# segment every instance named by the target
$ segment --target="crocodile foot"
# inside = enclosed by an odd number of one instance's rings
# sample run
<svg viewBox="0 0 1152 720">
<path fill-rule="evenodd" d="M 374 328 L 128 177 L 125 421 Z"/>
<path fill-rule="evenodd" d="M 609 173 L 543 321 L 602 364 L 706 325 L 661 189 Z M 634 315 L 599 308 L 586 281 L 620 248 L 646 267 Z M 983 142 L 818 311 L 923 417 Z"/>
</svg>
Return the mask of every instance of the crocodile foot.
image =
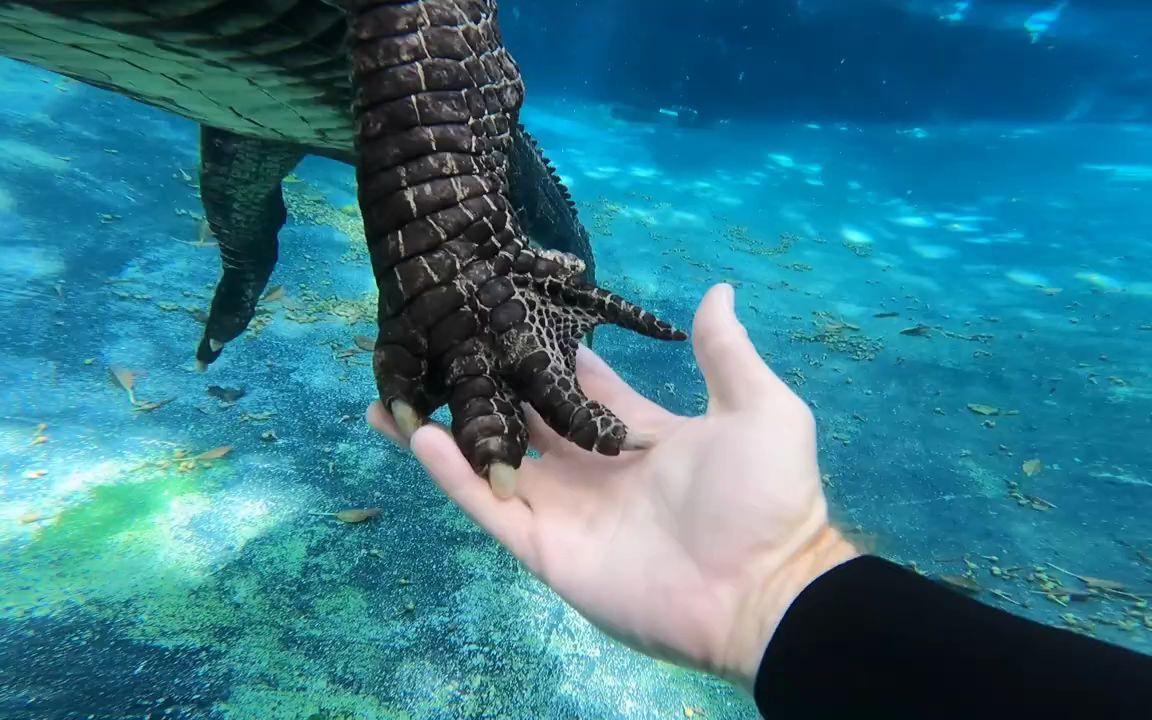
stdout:
<svg viewBox="0 0 1152 720">
<path fill-rule="evenodd" d="M 609 409 L 585 396 L 574 375 L 578 340 L 596 325 L 612 323 L 658 339 L 679 340 L 687 335 L 623 298 L 587 283 L 584 262 L 565 252 L 531 250 L 509 190 L 509 165 L 524 89 L 518 68 L 502 43 L 494 0 L 341 0 L 349 21 L 348 41 L 355 94 L 358 193 L 370 255 L 380 295 L 373 369 L 381 399 L 408 431 L 446 402 L 452 412 L 452 434 L 470 465 L 504 497 L 513 491 L 515 474 L 527 450 L 528 436 L 522 403 L 529 403 L 555 431 L 583 449 L 610 455 L 644 445 L 647 439 L 635 437 Z"/>
<path fill-rule="evenodd" d="M 278 254 L 278 234 L 286 220 L 287 214 L 282 193 L 282 181 L 304 156 L 304 150 L 296 145 L 240 136 L 226 130 L 201 126 L 200 192 L 207 222 L 218 242 L 223 272 L 217 286 L 196 356 L 198 366 L 202 369 L 219 358 L 225 344 L 242 334 L 253 318 L 261 295 L 274 269 Z"/>
<path fill-rule="evenodd" d="M 529 403 L 552 429 L 581 448 L 607 455 L 645 447 L 649 439 L 631 432 L 607 407 L 584 396 L 575 374 L 575 357 L 580 338 L 597 325 L 614 324 L 660 340 L 684 340 L 687 335 L 619 296 L 581 281 L 584 264 L 572 255 L 551 251 L 522 250 L 511 263 L 501 257 L 467 267 L 457 285 L 417 304 L 404 318 L 382 330 L 374 364 L 382 396 L 403 431 L 410 434 L 422 421 L 422 414 L 435 404 L 435 388 L 442 387 L 452 414 L 452 433 L 476 473 L 489 478 L 499 495 L 511 490 L 506 468 L 518 468 L 527 450 L 528 438 L 522 402 Z"/>
</svg>

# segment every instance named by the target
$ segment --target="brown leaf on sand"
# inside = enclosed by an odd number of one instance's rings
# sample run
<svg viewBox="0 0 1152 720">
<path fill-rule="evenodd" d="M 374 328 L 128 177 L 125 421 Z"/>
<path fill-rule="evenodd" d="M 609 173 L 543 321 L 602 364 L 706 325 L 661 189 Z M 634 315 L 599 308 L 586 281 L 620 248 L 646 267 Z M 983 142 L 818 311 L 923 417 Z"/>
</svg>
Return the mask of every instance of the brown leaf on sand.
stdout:
<svg viewBox="0 0 1152 720">
<path fill-rule="evenodd" d="M 916 336 L 925 337 L 929 336 L 931 330 L 930 326 L 922 324 L 902 329 L 900 332 L 901 335 Z"/>
<path fill-rule="evenodd" d="M 359 508 L 355 509 L 348 509 L 336 512 L 311 512 L 310 515 L 329 516 L 334 517 L 345 523 L 360 523 L 376 517 L 383 511 L 379 508 Z"/>
<path fill-rule="evenodd" d="M 332 515 L 338 519 L 346 523 L 359 523 L 376 517 L 383 511 L 379 508 L 366 508 L 362 509 L 350 509 L 337 512 Z"/>
<path fill-rule="evenodd" d="M 370 337 L 362 335 L 358 335 L 354 337 L 354 341 L 357 347 L 364 351 L 371 352 L 375 350 L 375 340 Z"/>
<path fill-rule="evenodd" d="M 1126 591 L 1126 586 L 1120 582 L 1106 579 L 1089 576 L 1080 576 L 1080 579 L 1090 588 L 1122 592 Z"/>
<path fill-rule="evenodd" d="M 135 406 L 133 409 L 140 412 L 148 412 L 156 410 L 174 401 L 177 398 L 173 397 L 158 401 L 142 401 L 134 404 Z"/>
<path fill-rule="evenodd" d="M 134 392 L 135 383 L 137 376 L 137 372 L 124 368 L 112 366 L 109 369 L 115 383 L 127 393 L 131 404 L 135 406 L 137 402 Z"/>
<path fill-rule="evenodd" d="M 1031 477 L 1040 473 L 1043 469 L 1043 463 L 1038 459 L 1033 459 L 1023 462 L 1022 469 L 1026 476 Z"/>
<path fill-rule="evenodd" d="M 136 375 L 134 371 L 122 367 L 111 366 L 109 369 L 113 379 L 120 388 L 130 393 L 134 390 Z"/>
<path fill-rule="evenodd" d="M 261 301 L 264 302 L 272 302 L 281 299 L 284 295 L 284 287 L 278 285 L 269 290 L 263 297 Z"/>
<path fill-rule="evenodd" d="M 233 450 L 232 446 L 222 446 L 204 452 L 194 457 L 197 460 L 213 460 L 221 458 L 229 454 Z"/>
<path fill-rule="evenodd" d="M 967 408 L 972 412 L 979 415 L 992 416 L 1000 415 L 1001 413 L 1000 409 L 994 406 L 976 403 L 967 403 Z"/>
</svg>

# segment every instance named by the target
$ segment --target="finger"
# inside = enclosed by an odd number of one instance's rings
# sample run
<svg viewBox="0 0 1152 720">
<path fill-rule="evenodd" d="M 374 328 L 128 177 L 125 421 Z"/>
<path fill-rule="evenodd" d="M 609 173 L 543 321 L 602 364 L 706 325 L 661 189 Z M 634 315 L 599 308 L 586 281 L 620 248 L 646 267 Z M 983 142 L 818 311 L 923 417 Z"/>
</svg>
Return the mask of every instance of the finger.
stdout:
<svg viewBox="0 0 1152 720">
<path fill-rule="evenodd" d="M 581 388 L 588 397 L 605 405 L 631 429 L 640 432 L 657 432 L 676 416 L 637 392 L 626 382 L 594 351 L 581 344 L 578 348 L 576 356 L 577 379 Z"/>
<path fill-rule="evenodd" d="M 734 289 L 729 284 L 722 283 L 714 286 L 705 294 L 695 315 L 693 327 L 693 346 L 697 361 L 705 380 L 709 395 L 709 409 L 747 409 L 763 403 L 765 393 L 775 393 L 788 388 L 766 365 L 749 338 L 746 330 L 734 313 Z"/>
<path fill-rule="evenodd" d="M 408 436 L 401 428 L 395 416 L 385 408 L 380 400 L 375 400 L 367 408 L 365 417 L 370 426 L 397 444 L 403 447 L 409 447 Z M 422 422 L 418 421 L 420 425 L 433 424 L 439 427 L 445 427 L 441 424 L 428 418 Z"/>
<path fill-rule="evenodd" d="M 443 427 L 426 425 L 415 432 L 411 439 L 411 449 L 440 488 L 473 520 L 522 561 L 527 561 L 529 531 L 532 520 L 531 510 L 518 498 L 503 500 L 496 498 L 486 481 L 474 473 L 451 436 Z"/>
</svg>

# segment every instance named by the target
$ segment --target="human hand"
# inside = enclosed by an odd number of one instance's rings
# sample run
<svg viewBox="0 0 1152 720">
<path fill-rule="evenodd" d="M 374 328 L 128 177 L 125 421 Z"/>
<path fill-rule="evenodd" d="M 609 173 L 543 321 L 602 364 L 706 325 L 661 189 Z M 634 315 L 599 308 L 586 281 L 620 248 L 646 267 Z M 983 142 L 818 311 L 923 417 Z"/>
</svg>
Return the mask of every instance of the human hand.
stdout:
<svg viewBox="0 0 1152 720">
<path fill-rule="evenodd" d="M 652 436 L 652 447 L 609 457 L 582 450 L 555 433 L 528 407 L 531 446 L 543 454 L 539 459 L 526 458 L 517 473 L 516 496 L 501 501 L 471 469 L 448 432 L 435 424 L 423 426 L 410 437 L 411 449 L 441 487 L 463 510 L 592 623 L 614 638 L 646 654 L 713 673 L 751 688 L 764 650 L 790 603 L 816 577 L 859 553 L 830 526 L 818 471 L 814 420 L 808 406 L 764 364 L 735 315 L 733 288 L 718 284 L 705 295 L 694 319 L 693 347 L 710 395 L 706 414 L 696 417 L 675 416 L 634 391 L 590 350 L 582 347 L 577 356 L 577 378 L 587 395 L 611 408 L 632 430 Z M 390 416 L 377 401 L 368 409 L 369 424 L 397 441 L 404 442 Z"/>
</svg>

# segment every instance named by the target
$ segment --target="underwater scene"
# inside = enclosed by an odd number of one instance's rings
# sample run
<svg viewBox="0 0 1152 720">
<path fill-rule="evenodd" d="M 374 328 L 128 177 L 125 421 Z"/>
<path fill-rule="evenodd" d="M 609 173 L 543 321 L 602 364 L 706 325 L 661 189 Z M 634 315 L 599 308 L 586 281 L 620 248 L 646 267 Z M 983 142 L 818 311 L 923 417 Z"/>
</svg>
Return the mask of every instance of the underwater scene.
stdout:
<svg viewBox="0 0 1152 720">
<path fill-rule="evenodd" d="M 412 454 L 368 426 L 364 411 L 379 395 L 373 368 L 380 309 L 358 189 L 342 11 L 320 0 L 155 2 L 0 2 L 0 625 L 0 720 L 121 719 L 303 720 L 759 718 L 751 698 L 723 681 L 633 652 L 594 627 L 452 503 Z M 736 312 L 763 358 L 815 412 L 822 478 L 834 522 L 857 543 L 984 603 L 1145 653 L 1152 652 L 1152 42 L 1152 10 L 1142 3 L 893 0 L 501 1 L 499 27 L 525 82 L 510 189 L 532 242 L 578 254 L 598 284 L 689 333 L 699 299 L 717 282 L 735 287 Z M 592 339 L 594 350 L 640 393 L 679 415 L 703 414 L 709 398 L 689 342 L 664 342 L 606 325 Z M 442 400 L 431 417 L 452 422 Z"/>
</svg>

